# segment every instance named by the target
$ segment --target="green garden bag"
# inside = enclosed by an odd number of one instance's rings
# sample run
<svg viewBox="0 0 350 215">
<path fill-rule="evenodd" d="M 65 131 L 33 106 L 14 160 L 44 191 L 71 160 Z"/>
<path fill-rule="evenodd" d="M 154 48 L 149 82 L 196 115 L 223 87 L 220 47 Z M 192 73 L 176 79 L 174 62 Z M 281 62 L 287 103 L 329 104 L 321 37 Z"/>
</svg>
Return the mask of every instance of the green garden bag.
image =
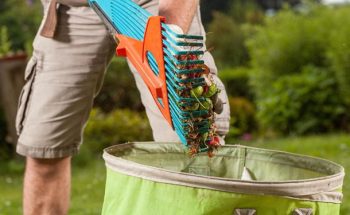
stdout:
<svg viewBox="0 0 350 215">
<path fill-rule="evenodd" d="M 344 175 L 343 167 L 327 160 L 283 152 L 235 145 L 228 145 L 220 147 L 213 158 L 209 158 L 206 153 L 191 158 L 181 144 L 177 143 L 136 142 L 113 146 L 106 149 L 103 156 L 106 162 L 107 170 L 107 177 L 104 204 L 102 214 L 107 215 L 275 215 L 338 215 L 342 198 L 342 186 Z"/>
</svg>

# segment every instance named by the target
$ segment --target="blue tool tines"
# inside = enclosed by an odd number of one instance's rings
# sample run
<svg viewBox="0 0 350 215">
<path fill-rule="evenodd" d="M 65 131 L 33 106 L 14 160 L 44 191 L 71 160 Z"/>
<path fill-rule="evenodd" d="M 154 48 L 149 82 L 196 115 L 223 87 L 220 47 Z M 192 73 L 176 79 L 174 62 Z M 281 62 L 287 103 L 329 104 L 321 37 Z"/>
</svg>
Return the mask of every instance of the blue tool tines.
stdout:
<svg viewBox="0 0 350 215">
<path fill-rule="evenodd" d="M 204 65 L 204 61 L 200 60 L 190 60 L 188 56 L 197 56 L 193 59 L 200 59 L 200 56 L 204 54 L 203 47 L 203 37 L 196 35 L 188 35 L 178 34 L 171 29 L 168 25 L 162 23 L 163 49 L 166 74 L 166 83 L 168 91 L 169 105 L 173 125 L 177 134 L 179 135 L 181 142 L 187 145 L 187 141 L 190 137 L 190 132 L 195 133 L 205 133 L 209 131 L 208 110 L 191 110 L 192 105 L 205 101 L 205 97 L 194 98 L 190 97 L 189 91 L 194 87 L 205 85 L 205 81 L 200 75 L 203 71 Z M 139 40 L 143 40 L 146 26 L 151 14 L 130 0 L 88 0 L 95 10 L 98 8 L 100 14 L 104 15 L 103 19 L 108 22 L 108 26 L 120 34 Z M 155 59 L 151 53 L 147 53 L 147 57 L 149 65 L 155 74 L 159 76 L 159 70 Z"/>
</svg>

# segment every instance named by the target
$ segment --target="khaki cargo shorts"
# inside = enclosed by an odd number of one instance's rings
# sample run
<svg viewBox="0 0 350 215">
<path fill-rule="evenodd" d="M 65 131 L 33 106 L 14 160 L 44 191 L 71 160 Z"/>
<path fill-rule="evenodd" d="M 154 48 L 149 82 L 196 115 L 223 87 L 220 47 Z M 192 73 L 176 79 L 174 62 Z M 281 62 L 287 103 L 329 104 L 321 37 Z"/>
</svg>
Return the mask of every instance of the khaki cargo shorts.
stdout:
<svg viewBox="0 0 350 215">
<path fill-rule="evenodd" d="M 82 142 L 83 131 L 93 104 L 93 100 L 101 87 L 106 69 L 115 51 L 115 43 L 98 16 L 88 7 L 73 7 L 60 5 L 58 12 L 58 22 L 55 38 L 48 38 L 37 35 L 33 44 L 34 50 L 25 72 L 26 83 L 21 93 L 16 123 L 19 136 L 17 151 L 20 155 L 36 158 L 59 158 L 73 155 L 77 153 Z M 130 66 L 132 72 L 150 123 L 155 141 L 179 141 L 176 134 L 163 118 L 146 86 L 134 68 Z M 222 89 L 221 98 L 226 102 L 223 113 L 216 117 L 219 133 L 225 136 L 229 127 L 229 108 L 224 87 L 217 78 L 218 86 Z M 190 33 L 205 35 L 200 18 L 199 10 L 191 26 Z M 156 15 L 158 2 L 144 0 L 138 3 L 152 13 Z M 211 55 L 207 52 L 203 58 L 213 73 L 218 73 Z M 47 0 L 43 3 L 45 12 L 47 10 Z M 120 73 L 129 71 L 112 71 Z"/>
</svg>

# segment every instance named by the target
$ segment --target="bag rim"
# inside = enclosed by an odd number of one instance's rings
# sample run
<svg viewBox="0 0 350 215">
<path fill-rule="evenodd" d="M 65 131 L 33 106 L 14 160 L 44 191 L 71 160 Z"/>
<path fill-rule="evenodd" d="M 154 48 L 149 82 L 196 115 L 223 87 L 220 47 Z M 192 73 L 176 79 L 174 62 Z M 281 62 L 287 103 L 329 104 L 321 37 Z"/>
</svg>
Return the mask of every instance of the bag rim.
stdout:
<svg viewBox="0 0 350 215">
<path fill-rule="evenodd" d="M 179 172 L 141 164 L 112 155 L 113 152 L 126 150 L 138 146 L 157 145 L 161 144 L 176 145 L 181 145 L 180 143 L 158 142 L 131 142 L 117 145 L 109 147 L 104 150 L 103 157 L 106 162 L 106 166 L 114 171 L 128 175 L 162 183 L 215 190 L 219 191 L 240 193 L 247 194 L 274 195 L 284 196 L 290 198 L 337 203 L 341 203 L 343 194 L 339 191 L 343 185 L 344 171 L 343 167 L 331 161 L 315 157 L 302 155 L 286 152 L 276 150 L 264 149 L 239 145 L 226 145 L 221 147 L 228 148 L 234 148 L 254 150 L 265 152 L 272 152 L 281 153 L 286 155 L 305 158 L 333 166 L 337 173 L 331 175 L 307 179 L 279 181 L 251 181 L 217 177 L 211 176 L 197 175 L 189 173 Z"/>
</svg>

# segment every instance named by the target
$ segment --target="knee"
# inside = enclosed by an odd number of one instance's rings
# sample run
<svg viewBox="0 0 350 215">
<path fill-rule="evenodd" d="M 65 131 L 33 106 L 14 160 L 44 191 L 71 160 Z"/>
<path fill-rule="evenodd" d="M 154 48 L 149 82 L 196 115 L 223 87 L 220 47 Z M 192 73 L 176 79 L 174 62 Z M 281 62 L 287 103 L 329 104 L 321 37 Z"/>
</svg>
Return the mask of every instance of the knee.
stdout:
<svg viewBox="0 0 350 215">
<path fill-rule="evenodd" d="M 60 158 L 50 159 L 42 159 L 26 157 L 26 172 L 30 174 L 35 174 L 36 176 L 46 178 L 55 177 L 55 175 L 64 172 L 70 171 L 70 163 L 71 157 Z"/>
</svg>

